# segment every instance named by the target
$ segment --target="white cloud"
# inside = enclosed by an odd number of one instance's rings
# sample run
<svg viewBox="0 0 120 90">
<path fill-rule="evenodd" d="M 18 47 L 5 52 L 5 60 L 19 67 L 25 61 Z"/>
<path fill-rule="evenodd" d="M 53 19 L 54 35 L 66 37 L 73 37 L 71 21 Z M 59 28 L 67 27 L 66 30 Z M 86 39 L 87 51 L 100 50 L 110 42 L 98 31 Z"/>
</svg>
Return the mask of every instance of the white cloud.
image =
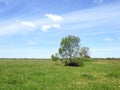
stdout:
<svg viewBox="0 0 120 90">
<path fill-rule="evenodd" d="M 110 38 L 106 38 L 103 40 L 108 41 L 112 41 L 114 39 Z"/>
<path fill-rule="evenodd" d="M 57 28 L 61 28 L 62 27 L 58 24 L 54 24 L 53 27 Z"/>
<path fill-rule="evenodd" d="M 28 32 L 29 31 L 33 31 L 35 27 L 36 28 L 37 27 L 33 24 L 29 22 L 22 21 L 18 20 L 8 20 L 10 21 L 1 22 L 0 25 L 0 36 L 6 35 L 17 34 L 22 34 L 26 35 Z M 11 24 L 11 22 L 12 22 L 12 23 Z"/>
<path fill-rule="evenodd" d="M 55 24 L 51 25 L 47 24 L 49 25 L 43 25 L 41 26 L 41 30 L 45 32 L 49 29 L 54 28 L 60 28 L 62 27 L 58 24 Z"/>
<path fill-rule="evenodd" d="M 15 21 L 25 26 L 33 28 L 36 28 L 36 25 L 30 22 L 17 20 Z"/>
<path fill-rule="evenodd" d="M 27 35 L 28 33 L 36 29 L 37 28 L 41 28 L 42 31 L 46 32 L 48 29 L 53 28 L 58 28 L 62 27 L 58 24 L 50 22 L 49 21 L 48 19 L 40 19 L 39 22 L 37 18 L 37 20 L 34 20 L 31 22 L 19 20 L 10 19 L 12 20 L 3 21 L 5 22 L 0 22 L 0 36 L 6 35 L 19 34 Z M 52 24 L 49 24 L 50 23 Z"/>
<path fill-rule="evenodd" d="M 52 25 L 42 25 L 41 28 L 41 30 L 45 32 L 52 27 L 50 26 Z"/>
<path fill-rule="evenodd" d="M 120 13 L 119 11 L 120 7 L 119 3 L 117 4 L 118 3 L 113 3 L 111 4 L 104 5 L 97 7 L 95 7 L 78 11 L 67 13 L 63 14 L 62 16 L 64 17 L 64 21 L 58 22 L 57 23 L 55 22 L 50 21 L 48 18 L 42 18 L 40 19 L 36 18 L 31 22 L 33 23 L 29 22 L 29 23 L 25 21 L 22 21 L 18 20 L 18 22 L 13 22 L 12 23 L 13 19 L 8 21 L 10 22 L 8 23 L 7 24 L 5 20 L 3 25 L 3 22 L 0 22 L 0 35 L 11 34 L 16 34 L 17 31 L 17 33 L 26 32 L 25 34 L 32 29 L 32 31 L 35 27 L 37 28 L 41 28 L 42 31 L 46 31 L 51 28 L 60 28 L 62 25 L 64 30 L 76 30 L 89 29 L 98 27 L 111 26 L 117 28 L 119 28 L 120 26 L 119 27 L 120 21 L 119 23 L 120 19 Z M 57 16 L 58 15 L 48 14 L 44 14 L 48 16 L 47 17 Z M 54 20 L 53 18 L 54 21 L 58 20 L 62 20 L 60 19 L 56 19 Z M 92 33 L 95 34 L 97 33 Z M 30 19 L 29 21 L 31 21 Z"/>
<path fill-rule="evenodd" d="M 63 20 L 63 17 L 57 15 L 49 14 L 45 14 L 45 16 L 46 16 L 53 21 L 59 21 Z"/>
<path fill-rule="evenodd" d="M 48 23 L 52 23 L 50 24 L 45 24 L 41 25 L 41 30 L 45 32 L 49 29 L 54 28 L 60 28 L 62 27 L 58 24 L 51 22 L 45 22 Z M 45 16 L 47 16 L 50 20 L 55 21 L 59 21 L 63 20 L 63 17 L 57 15 L 49 14 L 45 14 Z"/>
<path fill-rule="evenodd" d="M 105 0 L 95 0 L 92 2 L 97 3 L 101 3 Z"/>
</svg>

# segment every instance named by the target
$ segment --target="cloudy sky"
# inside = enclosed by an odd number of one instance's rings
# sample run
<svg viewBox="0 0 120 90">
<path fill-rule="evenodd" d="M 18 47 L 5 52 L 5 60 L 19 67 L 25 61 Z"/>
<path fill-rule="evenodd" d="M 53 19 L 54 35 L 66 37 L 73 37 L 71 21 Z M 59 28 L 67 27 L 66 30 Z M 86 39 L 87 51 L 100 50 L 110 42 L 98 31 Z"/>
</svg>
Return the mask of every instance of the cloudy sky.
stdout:
<svg viewBox="0 0 120 90">
<path fill-rule="evenodd" d="M 90 48 L 91 56 L 94 57 L 120 57 L 120 0 L 0 0 L 0 58 L 17 58 L 32 58 L 50 58 L 51 54 L 53 54 L 58 51 L 59 45 L 60 47 L 60 42 L 62 38 L 68 35 L 76 35 L 80 37 L 81 41 L 81 46 L 85 46 Z"/>
</svg>

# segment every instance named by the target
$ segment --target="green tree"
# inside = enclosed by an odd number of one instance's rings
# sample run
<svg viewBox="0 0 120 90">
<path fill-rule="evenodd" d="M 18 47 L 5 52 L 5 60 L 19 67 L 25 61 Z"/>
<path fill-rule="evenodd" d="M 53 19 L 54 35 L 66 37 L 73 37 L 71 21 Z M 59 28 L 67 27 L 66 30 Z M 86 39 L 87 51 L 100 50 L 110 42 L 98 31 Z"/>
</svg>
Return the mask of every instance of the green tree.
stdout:
<svg viewBox="0 0 120 90">
<path fill-rule="evenodd" d="M 57 61 L 59 58 L 57 52 L 55 55 L 51 55 L 51 59 L 54 61 Z"/>
<path fill-rule="evenodd" d="M 74 58 L 78 57 L 80 48 L 80 43 L 79 45 L 80 41 L 80 38 L 76 36 L 72 35 L 68 35 L 67 37 L 63 38 L 60 44 L 59 53 L 62 59 L 63 58 L 69 60 L 71 63 L 74 59 Z"/>
<path fill-rule="evenodd" d="M 81 58 L 85 58 L 88 57 L 86 58 L 90 57 L 89 54 L 90 54 L 89 49 L 88 47 L 81 47 L 80 52 L 80 56 Z"/>
</svg>

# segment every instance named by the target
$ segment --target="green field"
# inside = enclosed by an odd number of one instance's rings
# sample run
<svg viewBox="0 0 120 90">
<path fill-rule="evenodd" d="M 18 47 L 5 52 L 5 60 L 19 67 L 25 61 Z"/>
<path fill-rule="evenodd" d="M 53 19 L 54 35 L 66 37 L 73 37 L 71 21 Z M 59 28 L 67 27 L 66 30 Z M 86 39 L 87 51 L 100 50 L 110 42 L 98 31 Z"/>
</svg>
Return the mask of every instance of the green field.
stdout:
<svg viewBox="0 0 120 90">
<path fill-rule="evenodd" d="M 84 66 L 80 67 L 75 67 L 65 66 L 59 63 L 56 63 L 49 60 L 0 60 L 0 90 L 120 90 L 120 60 L 100 60 L 88 62 L 84 62 Z"/>
</svg>

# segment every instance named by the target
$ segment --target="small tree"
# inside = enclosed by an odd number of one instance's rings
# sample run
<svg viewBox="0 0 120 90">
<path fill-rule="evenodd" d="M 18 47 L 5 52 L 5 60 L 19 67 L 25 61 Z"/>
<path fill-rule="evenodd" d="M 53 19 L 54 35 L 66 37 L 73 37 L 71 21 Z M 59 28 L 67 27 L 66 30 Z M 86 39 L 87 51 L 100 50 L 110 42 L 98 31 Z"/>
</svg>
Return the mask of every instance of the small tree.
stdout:
<svg viewBox="0 0 120 90">
<path fill-rule="evenodd" d="M 67 35 L 69 36 L 65 37 L 61 40 L 60 47 L 58 51 L 60 52 L 56 54 L 51 56 L 51 57 L 53 61 L 57 61 L 58 59 L 62 61 L 62 63 L 65 63 L 65 65 L 72 66 L 82 66 L 83 64 L 83 59 L 88 59 L 90 57 L 89 54 L 89 48 L 88 47 L 84 47 L 80 48 L 80 38 L 76 36 L 72 35 Z"/>
<path fill-rule="evenodd" d="M 56 62 L 59 58 L 57 55 L 57 52 L 55 55 L 51 55 L 51 59 Z"/>
<path fill-rule="evenodd" d="M 80 38 L 76 36 L 70 35 L 62 39 L 61 43 L 60 44 L 59 53 L 62 58 L 70 61 L 71 62 L 73 62 L 74 58 L 78 57 L 80 48 L 80 43 L 79 45 L 80 41 Z"/>
<path fill-rule="evenodd" d="M 87 47 L 81 47 L 80 52 L 80 57 L 83 58 L 87 58 L 91 56 L 89 56 L 90 52 L 89 54 L 89 48 Z"/>
</svg>

